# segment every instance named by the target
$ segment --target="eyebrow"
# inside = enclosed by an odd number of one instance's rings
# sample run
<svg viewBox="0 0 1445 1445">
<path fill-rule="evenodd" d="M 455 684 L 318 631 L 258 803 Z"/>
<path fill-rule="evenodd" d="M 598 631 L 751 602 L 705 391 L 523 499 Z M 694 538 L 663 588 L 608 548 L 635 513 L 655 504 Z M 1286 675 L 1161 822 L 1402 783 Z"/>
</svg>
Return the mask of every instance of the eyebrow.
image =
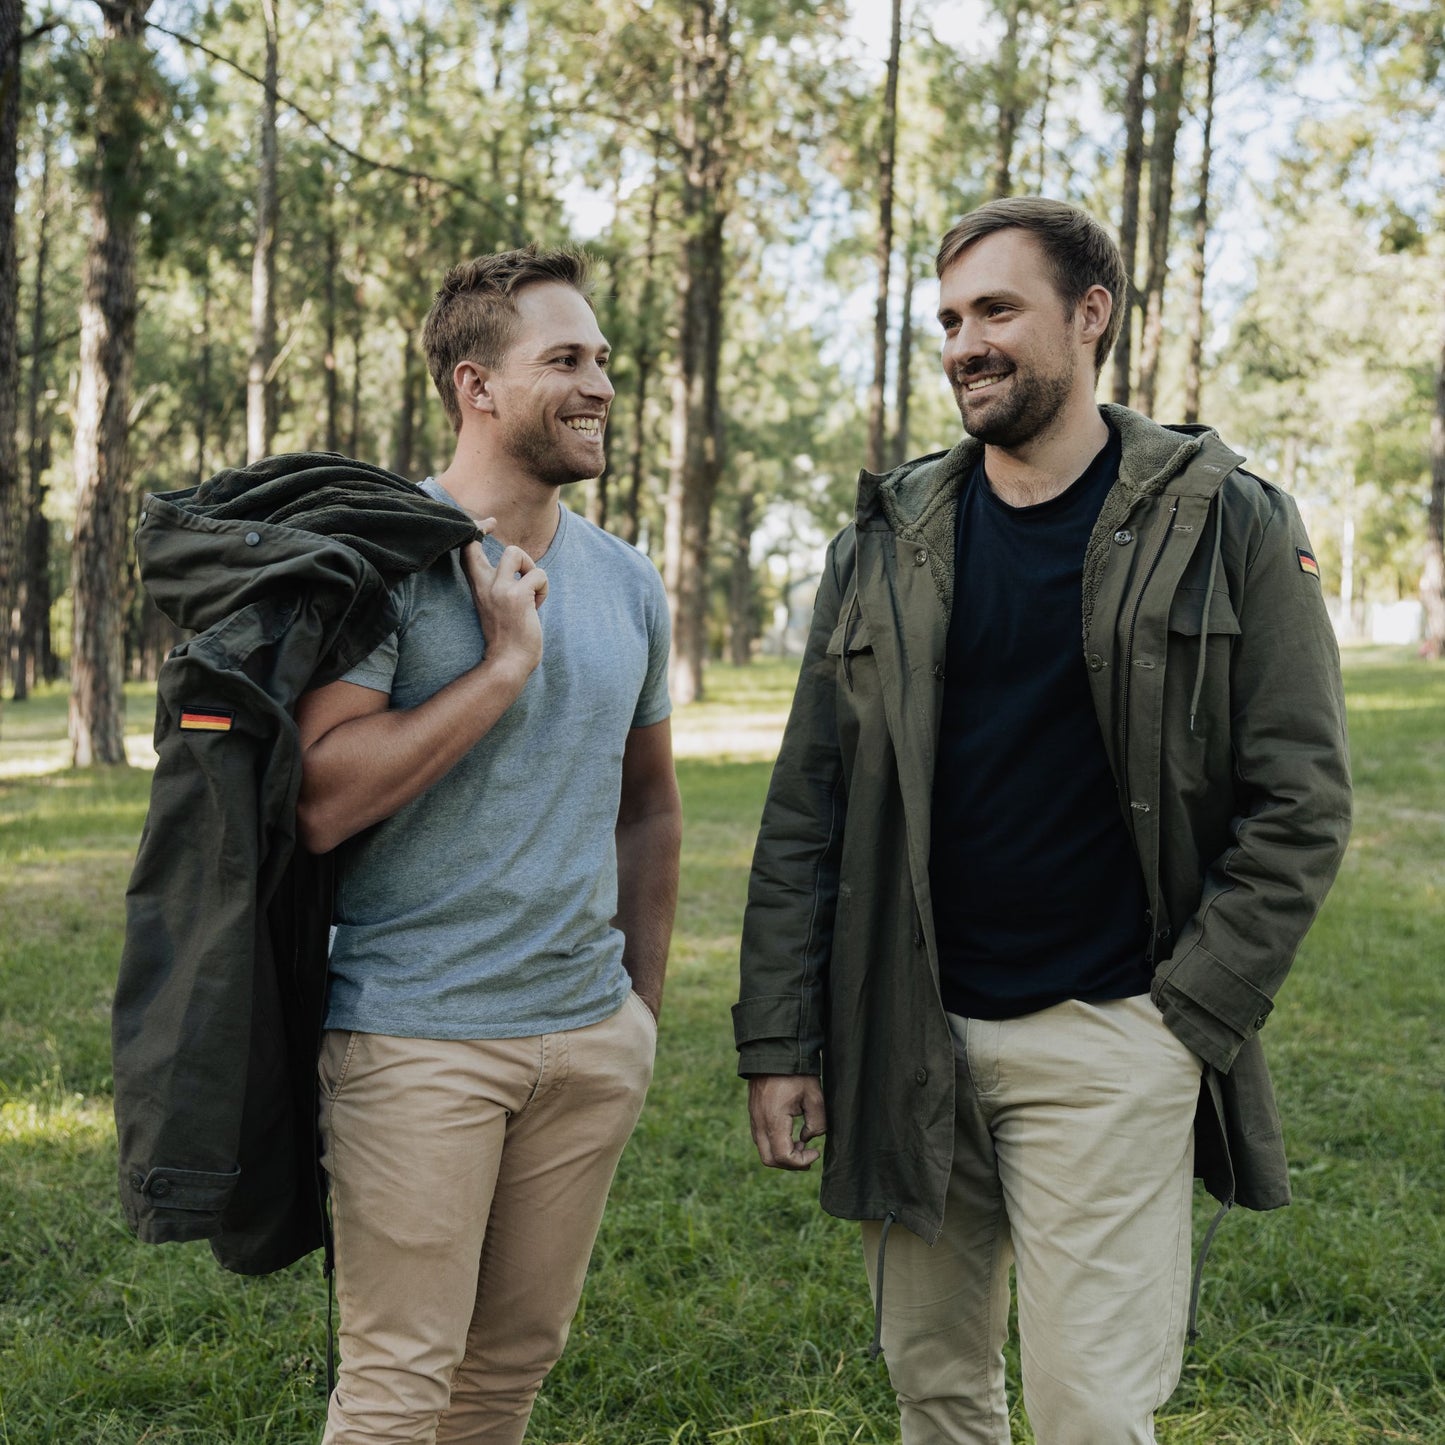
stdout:
<svg viewBox="0 0 1445 1445">
<path fill-rule="evenodd" d="M 591 352 L 595 349 L 579 342 L 559 342 L 544 346 L 538 354 L 545 355 L 553 355 L 561 353 L 584 354 Z M 609 343 L 605 342 L 595 350 L 610 356 L 612 348 Z"/>
<path fill-rule="evenodd" d="M 1015 293 L 1004 290 L 1000 290 L 973 298 L 966 304 L 966 309 L 976 310 L 997 302 L 1001 302 L 1012 305 L 1019 305 L 1024 299 L 1021 293 Z M 957 317 L 959 313 L 953 308 L 940 308 L 936 318 L 941 322 L 949 318 Z"/>
</svg>

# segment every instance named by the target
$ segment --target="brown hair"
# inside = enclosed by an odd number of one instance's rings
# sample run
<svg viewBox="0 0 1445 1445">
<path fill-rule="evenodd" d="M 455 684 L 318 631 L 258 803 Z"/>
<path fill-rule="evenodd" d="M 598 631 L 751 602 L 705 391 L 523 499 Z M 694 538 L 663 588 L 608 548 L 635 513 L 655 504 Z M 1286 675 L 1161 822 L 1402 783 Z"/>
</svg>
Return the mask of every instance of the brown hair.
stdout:
<svg viewBox="0 0 1445 1445">
<path fill-rule="evenodd" d="M 477 257 L 450 268 L 443 280 L 424 323 L 423 344 L 430 373 L 455 433 L 461 430 L 461 410 L 455 395 L 454 370 L 464 360 L 490 368 L 498 367 L 518 335 L 516 295 L 528 285 L 551 282 L 570 286 L 591 303 L 591 260 L 584 252 L 568 247 L 545 251 L 533 244 L 520 249 Z"/>
<path fill-rule="evenodd" d="M 985 236 L 1005 229 L 1019 229 L 1034 235 L 1043 250 L 1057 292 L 1070 315 L 1091 287 L 1099 284 L 1109 291 L 1113 304 L 1110 320 L 1095 346 L 1095 371 L 1100 373 L 1124 323 L 1128 278 L 1119 248 L 1098 221 L 1077 206 L 1040 197 L 1006 197 L 988 203 L 965 216 L 943 238 L 936 259 L 936 273 L 940 278 L 968 247 Z"/>
</svg>

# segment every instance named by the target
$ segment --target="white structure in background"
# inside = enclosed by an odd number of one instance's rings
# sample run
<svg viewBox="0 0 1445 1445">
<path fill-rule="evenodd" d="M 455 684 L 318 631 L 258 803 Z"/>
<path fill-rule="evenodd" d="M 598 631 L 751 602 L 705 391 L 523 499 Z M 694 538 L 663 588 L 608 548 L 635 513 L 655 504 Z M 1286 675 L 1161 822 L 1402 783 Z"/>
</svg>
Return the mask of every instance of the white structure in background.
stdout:
<svg viewBox="0 0 1445 1445">
<path fill-rule="evenodd" d="M 765 568 L 781 596 L 759 642 L 762 653 L 774 656 L 800 656 L 804 649 L 814 600 L 831 532 L 826 530 L 809 508 L 795 501 L 779 501 L 768 507 L 752 537 L 752 560 L 755 568 Z M 820 476 L 813 483 L 820 492 L 826 489 L 827 479 Z"/>
</svg>

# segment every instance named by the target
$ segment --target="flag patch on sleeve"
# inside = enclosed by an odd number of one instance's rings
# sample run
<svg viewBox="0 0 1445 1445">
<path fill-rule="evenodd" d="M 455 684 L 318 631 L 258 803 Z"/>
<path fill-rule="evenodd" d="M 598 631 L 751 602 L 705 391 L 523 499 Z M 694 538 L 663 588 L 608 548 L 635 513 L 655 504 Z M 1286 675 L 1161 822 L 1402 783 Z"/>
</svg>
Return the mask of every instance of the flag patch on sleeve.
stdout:
<svg viewBox="0 0 1445 1445">
<path fill-rule="evenodd" d="M 1317 578 L 1321 576 L 1319 566 L 1315 557 L 1308 551 L 1298 547 L 1296 551 L 1300 570 Z"/>
<path fill-rule="evenodd" d="M 224 732 L 232 729 L 235 715 L 233 711 L 217 708 L 196 706 L 182 709 L 180 720 L 180 728 L 184 730 L 192 730 Z"/>
</svg>

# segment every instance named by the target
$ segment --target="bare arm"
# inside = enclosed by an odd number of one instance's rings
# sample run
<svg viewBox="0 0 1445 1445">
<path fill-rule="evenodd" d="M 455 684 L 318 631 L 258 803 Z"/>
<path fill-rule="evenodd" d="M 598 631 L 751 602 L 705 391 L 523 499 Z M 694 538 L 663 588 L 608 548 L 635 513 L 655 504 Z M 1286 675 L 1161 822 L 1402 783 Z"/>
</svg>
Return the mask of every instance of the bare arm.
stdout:
<svg viewBox="0 0 1445 1445">
<path fill-rule="evenodd" d="M 819 1149 L 806 1147 L 811 1140 L 826 1133 L 826 1114 L 820 1079 L 814 1075 L 754 1075 L 749 1080 L 748 1102 L 752 1137 L 763 1165 L 788 1170 L 807 1170 L 820 1155 Z M 802 1124 L 795 1138 L 793 1120 L 801 1118 Z"/>
<path fill-rule="evenodd" d="M 630 730 L 624 751 L 620 805 L 615 835 L 618 865 L 618 908 L 612 922 L 625 936 L 623 961 L 636 991 L 656 1017 L 660 1012 L 664 976 L 677 899 L 682 818 L 672 753 L 669 721 Z"/>
<path fill-rule="evenodd" d="M 300 839 L 311 852 L 325 853 L 368 826 L 395 813 L 443 777 L 492 727 L 519 695 L 541 658 L 542 636 L 537 611 L 546 597 L 547 576 L 520 548 L 508 547 L 494 570 L 477 542 L 463 549 L 462 560 L 487 646 L 483 661 L 413 709 L 389 709 L 387 695 L 343 680 L 305 694 L 298 705 L 297 718 L 303 755 L 303 773 L 297 812 Z"/>
</svg>

